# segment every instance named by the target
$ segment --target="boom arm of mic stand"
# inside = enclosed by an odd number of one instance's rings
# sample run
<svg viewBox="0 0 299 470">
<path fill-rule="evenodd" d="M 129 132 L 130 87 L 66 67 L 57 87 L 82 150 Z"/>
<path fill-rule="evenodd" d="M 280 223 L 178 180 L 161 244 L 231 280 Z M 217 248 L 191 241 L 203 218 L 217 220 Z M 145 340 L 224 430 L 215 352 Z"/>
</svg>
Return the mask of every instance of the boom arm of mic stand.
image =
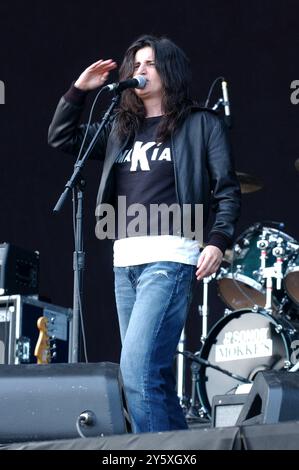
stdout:
<svg viewBox="0 0 299 470">
<path fill-rule="evenodd" d="M 203 365 L 207 367 L 210 367 L 220 372 L 244 383 L 252 383 L 252 381 L 243 377 L 228 371 L 227 370 L 220 367 L 212 364 L 208 361 L 204 359 L 200 358 L 199 358 L 193 354 L 187 351 L 183 352 L 179 352 L 185 355 L 185 356 L 193 361 L 199 363 L 197 364 Z"/>
<path fill-rule="evenodd" d="M 53 212 L 59 212 L 64 204 L 67 196 L 70 190 L 74 188 L 80 175 L 81 170 L 84 166 L 85 162 L 88 158 L 96 143 L 114 108 L 118 104 L 120 97 L 118 93 L 112 100 L 111 104 L 104 116 L 100 125 L 81 160 L 74 165 L 74 171 L 72 176 L 68 182 L 66 183 L 65 188 L 58 201 L 54 208 Z"/>
</svg>

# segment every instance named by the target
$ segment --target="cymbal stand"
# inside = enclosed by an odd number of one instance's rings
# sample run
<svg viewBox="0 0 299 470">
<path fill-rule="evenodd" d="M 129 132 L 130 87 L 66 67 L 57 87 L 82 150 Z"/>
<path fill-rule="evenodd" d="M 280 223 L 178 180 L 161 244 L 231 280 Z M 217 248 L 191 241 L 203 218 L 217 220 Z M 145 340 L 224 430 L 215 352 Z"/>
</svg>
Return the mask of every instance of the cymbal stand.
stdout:
<svg viewBox="0 0 299 470">
<path fill-rule="evenodd" d="M 273 283 L 272 279 L 276 279 L 276 289 L 280 290 L 282 286 L 282 282 L 283 274 L 282 272 L 283 256 L 285 252 L 284 248 L 282 246 L 283 239 L 279 238 L 277 241 L 277 246 L 273 248 L 272 253 L 276 258 L 276 261 L 272 267 L 266 267 L 266 257 L 267 259 L 266 251 L 263 245 L 261 248 L 258 241 L 258 245 L 261 249 L 261 265 L 262 277 L 266 279 L 266 300 L 265 309 L 271 313 L 272 313 L 272 295 Z"/>
<path fill-rule="evenodd" d="M 266 300 L 265 309 L 272 313 L 272 277 L 274 273 L 273 267 L 268 268 L 266 267 L 267 253 L 267 249 L 269 245 L 269 242 L 267 238 L 267 230 L 264 229 L 260 238 L 257 242 L 257 247 L 261 252 L 260 260 L 261 260 L 260 272 L 262 277 L 266 279 Z"/>
<path fill-rule="evenodd" d="M 272 253 L 276 258 L 276 262 L 274 266 L 275 266 L 277 274 L 276 289 L 280 290 L 282 286 L 282 281 L 281 283 L 283 276 L 282 270 L 283 262 L 283 257 L 285 253 L 285 251 L 282 245 L 283 241 L 283 240 L 280 236 L 277 240 L 277 245 L 274 249 L 273 247 Z"/>
<path fill-rule="evenodd" d="M 266 280 L 266 303 L 264 308 L 270 313 L 272 313 L 272 295 L 273 283 L 272 278 L 276 278 L 276 269 L 273 265 L 273 267 L 264 268 L 263 271 L 263 275 L 262 275 Z"/>
<path fill-rule="evenodd" d="M 192 377 L 190 406 L 188 412 L 187 417 L 192 418 L 204 418 L 205 414 L 204 410 L 198 406 L 200 404 L 196 401 L 201 397 L 198 397 L 199 368 L 202 367 L 200 363 L 192 360 L 191 367 L 191 377 Z M 203 346 L 207 337 L 208 329 L 208 316 L 209 312 L 208 303 L 208 292 L 209 284 L 216 274 L 203 278 L 203 303 L 198 308 L 199 315 L 202 317 L 202 332 L 200 340 Z M 200 354 L 199 351 L 195 353 L 195 356 Z"/>
<path fill-rule="evenodd" d="M 266 238 L 267 232 L 266 230 L 263 230 L 262 234 L 260 237 L 260 238 L 257 243 L 257 248 L 261 250 L 261 254 L 260 258 L 261 262 L 261 266 L 260 269 L 262 273 L 265 268 L 266 268 L 267 250 L 268 246 L 269 246 L 269 242 Z"/>
<path fill-rule="evenodd" d="M 185 393 L 185 383 L 184 379 L 185 375 L 185 358 L 183 354 L 178 354 L 176 358 L 176 366 L 177 390 L 177 394 L 179 398 L 181 406 L 184 408 L 185 406 L 185 399 L 186 401 Z M 185 328 L 183 328 L 178 345 L 177 350 L 179 353 L 183 353 L 185 350 L 186 339 Z"/>
<path fill-rule="evenodd" d="M 209 311 L 208 306 L 208 286 L 210 282 L 215 276 L 215 274 L 212 275 L 204 278 L 203 281 L 203 303 L 202 305 L 198 307 L 198 310 L 201 317 L 202 315 L 202 332 L 200 340 L 203 345 L 205 341 L 207 336 L 208 326 L 207 322 L 208 320 L 208 315 Z"/>
</svg>

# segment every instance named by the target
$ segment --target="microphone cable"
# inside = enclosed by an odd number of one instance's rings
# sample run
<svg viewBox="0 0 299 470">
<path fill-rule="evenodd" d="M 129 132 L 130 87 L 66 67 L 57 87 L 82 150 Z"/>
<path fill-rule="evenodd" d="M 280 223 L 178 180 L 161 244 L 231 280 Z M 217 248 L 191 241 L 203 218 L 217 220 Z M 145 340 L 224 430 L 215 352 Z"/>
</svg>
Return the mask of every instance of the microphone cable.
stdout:
<svg viewBox="0 0 299 470">
<path fill-rule="evenodd" d="M 218 76 L 213 82 L 209 90 L 207 98 L 205 102 L 205 108 L 208 108 L 210 99 L 213 91 L 218 81 L 222 81 L 225 80 L 223 76 Z"/>
</svg>

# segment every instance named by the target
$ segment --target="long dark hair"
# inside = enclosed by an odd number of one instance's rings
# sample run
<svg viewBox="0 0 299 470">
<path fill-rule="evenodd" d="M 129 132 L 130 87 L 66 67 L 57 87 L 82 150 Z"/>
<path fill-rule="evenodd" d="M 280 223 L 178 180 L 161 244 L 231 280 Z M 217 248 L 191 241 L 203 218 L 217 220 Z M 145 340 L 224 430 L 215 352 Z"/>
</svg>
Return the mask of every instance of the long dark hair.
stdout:
<svg viewBox="0 0 299 470">
<path fill-rule="evenodd" d="M 156 137 L 157 141 L 164 141 L 176 129 L 189 113 L 193 102 L 190 97 L 191 72 L 189 61 L 184 52 L 176 45 L 172 41 L 165 37 L 159 38 L 149 35 L 143 35 L 136 40 L 126 51 L 120 70 L 120 80 L 125 80 L 132 77 L 134 73 L 134 63 L 135 55 L 138 50 L 148 46 L 154 50 L 156 68 L 162 82 L 163 88 L 162 107 L 164 114 L 158 129 Z M 121 100 L 116 119 L 118 136 L 122 139 L 129 135 L 136 133 L 145 118 L 145 109 L 142 100 L 136 95 L 132 89 L 127 89 L 122 94 Z"/>
</svg>

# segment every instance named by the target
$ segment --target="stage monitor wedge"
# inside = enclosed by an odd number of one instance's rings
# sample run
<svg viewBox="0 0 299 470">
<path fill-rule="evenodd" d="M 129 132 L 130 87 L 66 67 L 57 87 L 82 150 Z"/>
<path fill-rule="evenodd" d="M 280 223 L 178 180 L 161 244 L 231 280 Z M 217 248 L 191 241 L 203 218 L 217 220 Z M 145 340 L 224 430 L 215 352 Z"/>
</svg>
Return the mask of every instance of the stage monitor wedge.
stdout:
<svg viewBox="0 0 299 470">
<path fill-rule="evenodd" d="M 293 372 L 269 370 L 258 373 L 237 421 L 236 425 L 240 426 L 252 424 L 275 424 L 281 422 L 291 421 L 299 419 L 299 372 Z"/>
<path fill-rule="evenodd" d="M 103 435 L 122 434 L 130 431 L 130 420 L 125 397 L 119 365 L 107 362 L 99 363 L 24 365 L 0 365 L 0 443 L 65 439 L 83 437 L 95 437 Z"/>
</svg>

